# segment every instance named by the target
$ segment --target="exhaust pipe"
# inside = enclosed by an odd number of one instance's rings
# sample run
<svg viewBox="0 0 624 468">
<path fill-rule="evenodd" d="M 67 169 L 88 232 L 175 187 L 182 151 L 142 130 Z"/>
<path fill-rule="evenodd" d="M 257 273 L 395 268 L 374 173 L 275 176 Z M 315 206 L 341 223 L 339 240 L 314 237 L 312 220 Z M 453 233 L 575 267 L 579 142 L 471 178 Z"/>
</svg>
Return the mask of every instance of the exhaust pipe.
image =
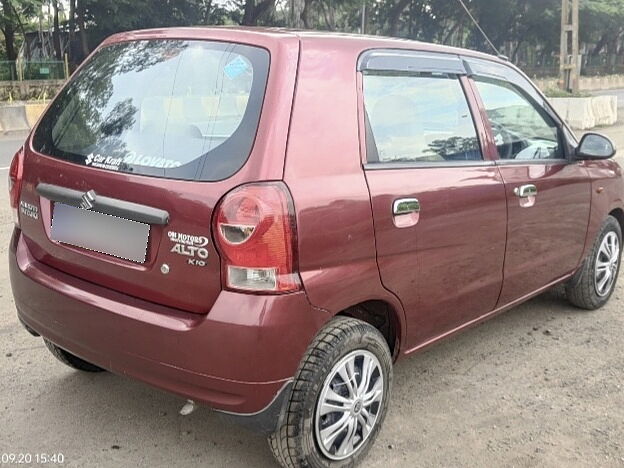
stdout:
<svg viewBox="0 0 624 468">
<path fill-rule="evenodd" d="M 194 401 L 192 400 L 187 400 L 187 401 L 184 406 L 180 409 L 179 414 L 183 416 L 186 416 L 192 413 L 196 409 L 196 405 Z"/>
</svg>

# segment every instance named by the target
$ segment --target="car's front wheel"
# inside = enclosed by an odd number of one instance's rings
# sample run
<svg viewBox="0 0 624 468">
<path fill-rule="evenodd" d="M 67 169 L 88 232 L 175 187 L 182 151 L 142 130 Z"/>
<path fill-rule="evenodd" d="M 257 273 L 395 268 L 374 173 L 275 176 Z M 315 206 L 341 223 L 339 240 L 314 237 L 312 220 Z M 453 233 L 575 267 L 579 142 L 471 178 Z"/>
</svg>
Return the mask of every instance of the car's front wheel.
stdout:
<svg viewBox="0 0 624 468">
<path fill-rule="evenodd" d="M 581 308 L 592 310 L 600 308 L 607 302 L 615 288 L 620 266 L 622 251 L 622 231 L 619 223 L 613 216 L 608 216 L 603 224 L 588 256 L 580 269 L 566 285 L 566 294 L 569 301 L 574 305 Z"/>
<path fill-rule="evenodd" d="M 268 440 L 276 459 L 285 467 L 294 468 L 306 466 L 317 468 L 353 466 L 366 455 L 374 441 L 381 426 L 387 410 L 392 380 L 392 359 L 387 343 L 379 331 L 367 323 L 347 317 L 338 317 L 327 324 L 319 333 L 309 348 L 297 373 L 282 425 Z"/>
</svg>

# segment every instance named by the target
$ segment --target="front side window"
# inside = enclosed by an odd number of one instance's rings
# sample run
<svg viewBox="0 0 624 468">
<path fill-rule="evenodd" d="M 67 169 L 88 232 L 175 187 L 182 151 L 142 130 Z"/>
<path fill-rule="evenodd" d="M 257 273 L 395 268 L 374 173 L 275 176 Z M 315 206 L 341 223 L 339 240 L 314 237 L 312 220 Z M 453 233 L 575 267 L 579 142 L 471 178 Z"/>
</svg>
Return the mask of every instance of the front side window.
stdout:
<svg viewBox="0 0 624 468">
<path fill-rule="evenodd" d="M 516 88 L 513 84 L 503 81 L 477 78 L 476 85 L 485 107 L 493 132 L 500 158 L 507 160 L 527 160 L 560 159 L 565 158 L 560 141 L 559 130 L 553 119 Z"/>
<path fill-rule="evenodd" d="M 242 166 L 250 154 L 257 130 L 268 75 L 269 55 L 265 49 L 245 45 L 221 42 L 174 40 L 142 40 L 115 44 L 102 49 L 77 74 L 58 96 L 42 120 L 34 136 L 34 148 L 39 152 L 74 163 L 114 171 L 185 180 L 219 180 L 230 176 Z"/>
<path fill-rule="evenodd" d="M 430 73 L 404 75 L 378 74 L 364 74 L 364 101 L 368 123 L 367 148 L 367 158 L 369 163 L 421 163 L 482 160 L 482 156 L 472 116 L 459 79 L 455 75 Z"/>
</svg>

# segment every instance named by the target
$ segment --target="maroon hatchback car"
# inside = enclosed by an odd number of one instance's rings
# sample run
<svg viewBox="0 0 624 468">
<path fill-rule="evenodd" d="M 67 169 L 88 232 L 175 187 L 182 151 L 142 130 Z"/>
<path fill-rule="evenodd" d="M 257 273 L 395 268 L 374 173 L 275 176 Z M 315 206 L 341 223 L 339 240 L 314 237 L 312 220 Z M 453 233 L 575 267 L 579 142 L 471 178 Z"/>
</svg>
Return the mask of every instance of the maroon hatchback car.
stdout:
<svg viewBox="0 0 624 468">
<path fill-rule="evenodd" d="M 381 427 L 389 403 L 394 361 L 514 306 L 561 282 L 575 306 L 594 310 L 606 303 L 614 289 L 620 262 L 624 208 L 622 174 L 609 139 L 593 133 L 578 141 L 531 82 L 506 60 L 466 50 L 399 40 L 272 30 L 183 28 L 130 32 L 108 38 L 59 92 L 10 167 L 10 197 L 16 224 L 10 247 L 10 276 L 19 318 L 30 333 L 42 336 L 52 353 L 68 366 L 85 371 L 107 370 L 135 378 L 212 408 L 267 435 L 276 458 L 283 466 L 352 466 L 365 456 Z"/>
</svg>

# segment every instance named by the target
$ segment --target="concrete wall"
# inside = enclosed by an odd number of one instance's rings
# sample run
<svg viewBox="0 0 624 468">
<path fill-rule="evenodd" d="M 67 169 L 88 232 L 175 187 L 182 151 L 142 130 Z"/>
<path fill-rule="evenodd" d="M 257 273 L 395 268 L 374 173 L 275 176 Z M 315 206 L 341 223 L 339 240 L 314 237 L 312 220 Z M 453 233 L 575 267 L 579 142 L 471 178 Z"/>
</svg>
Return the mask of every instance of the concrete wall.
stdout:
<svg viewBox="0 0 624 468">
<path fill-rule="evenodd" d="M 559 115 L 568 122 L 573 129 L 582 130 L 588 130 L 598 126 L 606 126 L 613 125 L 617 122 L 618 116 L 618 104 L 617 96 L 596 96 L 598 97 L 580 98 L 550 98 L 549 100 Z"/>
<path fill-rule="evenodd" d="M 0 106 L 0 132 L 6 133 L 16 131 L 26 131 L 32 128 L 48 105 L 48 102 L 18 103 L 6 104 Z"/>
<path fill-rule="evenodd" d="M 624 88 L 624 75 L 605 75 L 607 76 L 585 77 L 580 77 L 580 91 L 594 91 L 614 89 Z M 554 89 L 558 88 L 558 78 L 547 78 L 545 79 L 538 79 L 534 80 L 537 86 L 543 91 L 550 89 Z"/>
<path fill-rule="evenodd" d="M 599 126 L 614 125 L 617 121 L 617 96 L 598 96 L 586 98 L 551 98 L 550 100 L 557 112 L 575 129 L 586 130 Z M 30 129 L 37 121 L 47 106 L 48 100 L 43 101 L 6 103 L 0 106 L 0 132 L 22 131 Z M 49 99 L 53 97 L 63 83 L 62 81 L 47 80 L 34 82 L 0 82 L 0 99 L 14 93 L 22 94 L 37 93 Z M 584 91 L 624 88 L 624 74 L 600 77 L 581 77 L 581 87 Z M 557 79 L 536 80 L 536 84 L 543 90 L 557 88 Z"/>
<path fill-rule="evenodd" d="M 588 130 L 598 126 L 604 126 L 613 125 L 617 122 L 618 114 L 617 96 L 598 96 L 586 98 L 549 98 L 551 103 L 560 116 L 568 122 L 572 128 L 579 130 Z M 32 102 L 30 103 L 16 103 L 0 105 L 0 132 L 4 133 L 28 130 L 33 127 L 47 106 L 49 102 Z"/>
<path fill-rule="evenodd" d="M 25 115 L 26 113 L 26 119 L 30 128 L 34 126 L 41 116 L 46 108 L 47 108 L 48 102 L 39 102 L 35 103 L 28 103 L 24 105 Z"/>
<path fill-rule="evenodd" d="M 63 85 L 65 80 L 33 80 L 31 81 L 0 81 L 0 101 L 19 101 L 42 100 L 48 100 L 54 97 Z"/>
</svg>

